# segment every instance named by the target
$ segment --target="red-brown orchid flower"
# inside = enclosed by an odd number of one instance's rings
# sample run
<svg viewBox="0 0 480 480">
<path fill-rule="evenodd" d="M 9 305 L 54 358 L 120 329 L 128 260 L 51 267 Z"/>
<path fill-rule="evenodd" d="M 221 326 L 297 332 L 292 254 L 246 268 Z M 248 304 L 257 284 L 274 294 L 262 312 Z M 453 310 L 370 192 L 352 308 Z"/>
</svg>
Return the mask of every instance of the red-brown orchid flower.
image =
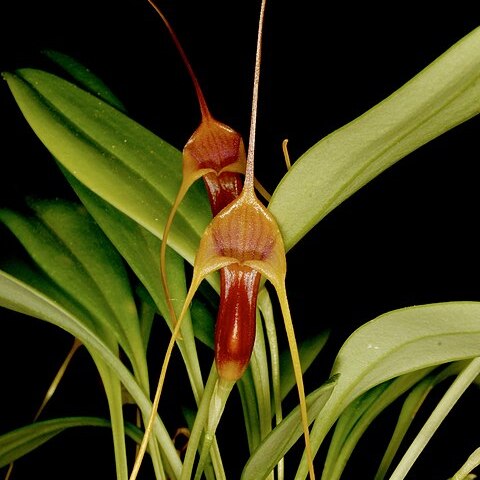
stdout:
<svg viewBox="0 0 480 480">
<path fill-rule="evenodd" d="M 260 27 L 257 49 L 250 137 L 244 186 L 241 195 L 215 216 L 203 234 L 195 260 L 192 282 L 174 334 L 179 331 L 179 325 L 201 281 L 214 271 L 220 270 L 226 286 L 224 294 L 221 299 L 215 334 L 215 359 L 220 382 L 224 384 L 233 384 L 242 376 L 248 365 L 254 341 L 256 304 L 260 274 L 270 281 L 276 290 L 282 311 L 299 393 L 301 414 L 311 479 L 315 479 L 309 436 L 307 412 L 304 388 L 298 351 L 285 288 L 286 264 L 285 250 L 281 233 L 273 216 L 257 198 L 254 188 L 254 154 L 261 52 L 262 29 Z M 262 26 L 265 4 L 263 0 L 260 21 Z"/>
<path fill-rule="evenodd" d="M 211 116 L 198 82 L 182 48 L 166 19 L 152 0 L 148 0 L 160 15 L 168 28 L 193 80 L 202 116 L 201 124 L 184 147 L 183 154 L 183 180 L 165 226 L 161 254 L 162 278 L 166 295 L 169 302 L 168 285 L 165 270 L 165 256 L 168 233 L 178 206 L 193 182 L 202 177 L 206 186 L 214 218 L 202 236 L 195 260 L 192 282 L 166 352 L 154 403 L 154 412 L 156 411 L 170 356 L 179 333 L 182 320 L 200 283 L 212 272 L 220 270 L 221 280 L 220 302 L 215 331 L 215 360 L 221 389 L 228 391 L 244 373 L 249 363 L 255 340 L 256 307 L 261 275 L 272 283 L 278 295 L 287 333 L 299 394 L 302 420 L 311 479 L 315 479 L 310 445 L 305 395 L 298 352 L 285 289 L 286 261 L 282 236 L 274 218 L 258 199 L 255 193 L 254 164 L 254 146 L 260 63 L 260 51 L 265 0 L 262 1 L 256 59 L 252 116 L 248 159 L 240 135 Z M 136 464 L 144 453 L 151 425 L 148 424 Z M 175 321 L 175 314 L 170 301 L 169 307 L 171 316 Z M 241 176 L 244 172 L 246 178 L 242 189 Z"/>
<path fill-rule="evenodd" d="M 241 135 L 231 128 L 215 119 L 210 112 L 198 80 L 184 51 L 174 31 L 165 16 L 152 0 L 148 0 L 165 24 L 192 80 L 199 104 L 201 115 L 201 123 L 185 145 L 183 153 L 182 181 L 164 228 L 160 257 L 160 262 L 162 281 L 172 322 L 176 324 L 176 317 L 170 297 L 166 269 L 166 250 L 169 232 L 177 209 L 191 185 L 202 176 L 207 190 L 213 216 L 239 195 L 242 188 L 242 177 L 245 172 L 246 164 L 245 148 Z"/>
<path fill-rule="evenodd" d="M 185 65 L 193 83 L 199 104 L 201 115 L 201 123 L 185 145 L 183 153 L 182 182 L 179 189 L 164 227 L 160 257 L 162 279 L 171 317 L 174 322 L 176 317 L 170 299 L 165 264 L 166 248 L 168 241 L 168 235 L 177 209 L 191 185 L 202 177 L 210 200 L 213 217 L 240 194 L 243 183 L 242 178 L 245 173 L 246 163 L 245 147 L 241 135 L 230 127 L 215 119 L 210 112 L 200 85 L 191 65 L 174 31 L 165 16 L 152 0 L 148 0 L 164 22 Z M 256 182 L 256 187 L 265 199 L 270 197 L 260 183 Z"/>
</svg>

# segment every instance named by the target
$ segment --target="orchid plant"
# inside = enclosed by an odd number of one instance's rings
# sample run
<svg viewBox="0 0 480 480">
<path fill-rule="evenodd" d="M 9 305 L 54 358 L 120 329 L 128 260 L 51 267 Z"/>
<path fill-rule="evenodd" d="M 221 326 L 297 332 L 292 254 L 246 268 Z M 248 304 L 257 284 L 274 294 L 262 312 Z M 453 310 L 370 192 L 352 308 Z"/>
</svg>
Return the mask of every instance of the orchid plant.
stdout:
<svg viewBox="0 0 480 480">
<path fill-rule="evenodd" d="M 50 387 L 34 421 L 0 435 L 0 463 L 9 478 L 15 476 L 15 462 L 28 462 L 29 454 L 67 430 L 83 427 L 111 430 L 116 479 L 125 480 L 140 477 L 162 479 L 233 478 L 226 455 L 241 438 L 235 431 L 228 443 L 220 442 L 217 429 L 228 420 L 231 391 L 239 397 L 237 417 L 242 414 L 248 456 L 239 475 L 243 480 L 305 478 L 339 479 L 367 429 L 392 405 L 399 405 L 398 417 L 373 478 L 404 479 L 454 405 L 480 375 L 480 303 L 473 301 L 446 301 L 387 311 L 354 330 L 336 353 L 328 374 L 307 390 L 302 377 L 328 344 L 329 332 L 320 328 L 312 338 L 295 338 L 296 316 L 289 306 L 285 279 L 288 261 L 286 254 L 331 212 L 378 175 L 421 146 L 480 113 L 480 28 L 474 30 L 391 95 L 352 121 L 319 140 L 290 166 L 270 197 L 254 176 L 254 143 L 264 5 L 262 1 L 254 83 L 252 125 L 247 150 L 238 134 L 212 117 L 196 76 L 175 34 L 160 9 L 154 5 L 171 34 L 194 83 L 203 121 L 181 152 L 128 116 L 127 108 L 96 75 L 70 55 L 51 50 L 44 53 L 65 75 L 32 68 L 3 72 L 5 83 L 29 125 L 48 151 L 74 193 L 76 199 L 29 198 L 23 208 L 0 208 L 0 221 L 23 247 L 16 256 L 7 252 L 0 266 L 0 306 L 59 327 L 72 337 L 72 351 Z M 107 417 L 79 416 L 44 418 L 45 403 L 55 400 L 55 390 L 68 372 L 68 359 L 82 348 L 90 354 L 101 380 L 108 405 Z M 465 453 L 464 465 L 445 465 L 445 479 L 466 480 L 480 463 L 480 450 Z M 448 380 L 449 385 L 408 443 L 416 414 L 425 404 L 429 393 Z M 189 385 L 188 398 L 179 397 L 175 388 L 161 392 L 170 375 Z M 280 352 L 279 329 L 284 322 L 288 348 Z M 156 328 L 169 335 L 170 343 L 157 345 Z M 171 415 L 184 419 L 175 432 L 168 428 Z M 175 368 L 166 368 L 176 346 L 180 357 Z M 160 374 L 151 354 L 163 363 Z M 185 445 L 179 448 L 178 437 L 184 437 Z M 297 386 L 296 401 L 290 393 Z M 104 455 L 112 454 L 108 443 Z"/>
</svg>

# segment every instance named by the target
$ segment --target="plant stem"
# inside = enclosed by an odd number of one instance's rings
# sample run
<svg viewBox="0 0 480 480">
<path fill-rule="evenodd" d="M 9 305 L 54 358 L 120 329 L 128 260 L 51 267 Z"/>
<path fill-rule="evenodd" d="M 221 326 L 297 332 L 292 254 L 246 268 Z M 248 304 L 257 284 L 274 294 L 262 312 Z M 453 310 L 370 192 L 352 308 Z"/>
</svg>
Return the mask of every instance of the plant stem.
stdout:
<svg viewBox="0 0 480 480">
<path fill-rule="evenodd" d="M 231 391 L 236 382 L 231 380 L 225 380 L 224 378 L 218 377 L 215 383 L 211 398 L 209 402 L 208 415 L 205 431 L 205 436 L 195 476 L 195 480 L 199 480 L 202 476 L 207 460 L 210 456 L 210 451 L 215 437 L 215 433 Z"/>
<path fill-rule="evenodd" d="M 183 464 L 181 480 L 187 480 L 192 478 L 192 473 L 195 460 L 195 456 L 199 446 L 204 428 L 207 423 L 210 400 L 212 396 L 218 376 L 215 365 L 215 363 L 213 363 L 197 413 L 189 440 L 187 449 Z"/>
<path fill-rule="evenodd" d="M 281 422 L 283 418 L 281 401 L 280 374 L 280 358 L 278 348 L 278 343 L 272 305 L 268 292 L 266 288 L 261 288 L 259 295 L 259 306 L 264 322 L 270 353 L 272 386 L 273 392 L 273 406 L 275 413 L 275 424 L 277 425 Z M 284 459 L 282 459 L 277 466 L 278 479 L 283 480 L 284 476 Z"/>
</svg>

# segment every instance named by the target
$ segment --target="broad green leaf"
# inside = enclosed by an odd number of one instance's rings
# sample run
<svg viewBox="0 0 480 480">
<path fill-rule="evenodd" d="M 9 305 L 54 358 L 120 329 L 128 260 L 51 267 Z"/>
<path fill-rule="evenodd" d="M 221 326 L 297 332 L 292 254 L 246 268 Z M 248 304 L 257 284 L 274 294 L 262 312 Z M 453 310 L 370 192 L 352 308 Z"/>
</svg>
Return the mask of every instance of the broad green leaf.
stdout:
<svg viewBox="0 0 480 480">
<path fill-rule="evenodd" d="M 106 103 L 66 81 L 43 71 L 31 69 L 22 69 L 13 74 L 4 72 L 4 77 L 25 117 L 37 135 L 58 162 L 86 187 L 161 239 L 163 228 L 181 181 L 182 169 L 181 153 L 146 129 Z M 211 217 L 209 204 L 202 182 L 197 182 L 189 191 L 178 211 L 169 236 L 169 244 L 184 258 L 193 263 L 200 237 Z"/>
<path fill-rule="evenodd" d="M 114 316 L 118 321 L 118 327 L 124 331 L 127 338 L 131 342 L 138 337 L 139 331 L 137 313 L 127 272 L 121 257 L 101 230 L 84 208 L 74 203 L 58 200 L 33 200 L 29 203 L 39 219 L 49 228 L 72 255 L 80 261 L 92 281 L 97 285 Z"/>
<path fill-rule="evenodd" d="M 4 434 L 0 436 L 0 468 L 5 466 L 32 451 L 67 429 L 82 427 L 96 427 L 111 428 L 110 422 L 105 419 L 94 417 L 65 417 L 56 419 L 36 422 Z M 135 442 L 140 442 L 142 437 L 142 432 L 136 427 L 127 423 L 125 431 Z"/>
<path fill-rule="evenodd" d="M 62 289 L 73 299 L 87 310 L 91 317 L 99 321 L 103 328 L 109 330 L 118 337 L 119 342 L 128 354 L 136 368 L 141 368 L 145 350 L 141 338 L 136 308 L 125 269 L 119 254 L 83 208 L 70 202 L 56 200 L 54 201 L 31 201 L 31 205 L 36 214 L 28 217 L 16 213 L 10 210 L 0 210 L 0 218 L 17 237 L 40 268 Z M 143 381 L 147 384 L 146 372 L 143 367 Z"/>
<path fill-rule="evenodd" d="M 86 67 L 75 59 L 70 56 L 55 50 L 46 50 L 42 53 L 58 65 L 70 75 L 76 82 L 79 86 L 108 103 L 115 108 L 125 113 L 126 110 L 123 104 L 111 91 L 100 78 L 91 72 L 91 70 Z"/>
<path fill-rule="evenodd" d="M 161 279 L 159 255 L 161 241 L 150 232 L 90 191 L 67 172 L 65 172 L 68 180 L 87 209 L 132 269 L 151 296 L 159 310 L 172 328 Z M 183 320 L 181 331 L 183 341 L 178 344 L 187 366 L 188 373 L 191 380 L 195 398 L 199 399 L 203 390 L 202 377 L 198 360 L 193 332 L 189 314 Z M 167 270 L 170 291 L 177 314 L 181 311 L 186 295 L 186 283 L 183 259 L 171 249 L 167 249 Z"/>
<path fill-rule="evenodd" d="M 142 388 L 126 367 L 104 342 L 101 338 L 88 328 L 85 324 L 55 302 L 30 286 L 4 272 L 0 271 L 0 306 L 46 321 L 63 329 L 81 341 L 89 350 L 97 353 L 117 376 L 141 410 L 144 418 L 148 418 L 151 414 L 152 404 Z M 169 433 L 157 415 L 154 425 L 154 433 L 162 449 L 163 456 L 174 478 L 178 478 L 181 470 L 181 463 L 170 437 Z"/>
<path fill-rule="evenodd" d="M 148 291 L 163 316 L 170 321 L 161 279 L 159 254 L 161 241 L 147 230 L 84 186 L 68 173 L 64 172 L 67 179 L 86 208 L 125 260 Z M 183 259 L 167 248 L 168 256 L 167 265 L 168 270 L 169 286 L 172 294 L 175 310 L 179 312 L 183 305 L 185 285 L 185 277 Z"/>
<path fill-rule="evenodd" d="M 448 302 L 411 307 L 392 311 L 380 316 L 357 329 L 346 341 L 340 350 L 333 366 L 332 373 L 340 375 L 337 386 L 314 425 L 311 434 L 312 450 L 316 452 L 333 424 L 349 404 L 369 389 L 395 377 L 426 368 L 446 363 L 480 356 L 480 302 Z M 307 474 L 306 464 L 303 458 L 296 479 L 304 478 Z"/>
<path fill-rule="evenodd" d="M 112 331 L 102 328 L 92 320 L 91 315 L 61 289 L 53 281 L 30 262 L 28 263 L 20 259 L 10 259 L 2 265 L 18 278 L 36 288 L 45 295 L 49 297 L 75 316 L 88 328 L 92 328 L 95 332 L 110 349 L 114 353 L 118 356 L 119 352 L 118 343 Z M 98 370 L 103 383 L 108 402 L 110 414 L 112 433 L 114 442 L 115 458 L 118 479 L 128 479 L 128 472 L 124 438 L 125 434 L 124 427 L 122 391 L 119 380 L 113 371 L 108 367 L 100 356 L 89 349 L 91 355 Z M 156 462 L 155 454 L 151 459 Z M 41 408 L 43 409 L 45 402 Z"/>
<path fill-rule="evenodd" d="M 243 480 L 256 480 L 265 478 L 299 439 L 303 433 L 300 417 L 300 407 L 296 407 L 261 443 L 254 453 L 252 454 L 244 468 L 241 478 Z M 310 424 L 320 413 L 335 386 L 335 379 L 328 382 L 307 396 L 307 403 L 309 420 Z"/>
<path fill-rule="evenodd" d="M 168 308 L 166 307 L 159 266 L 160 240 L 140 225 L 103 200 L 79 182 L 67 172 L 63 172 L 82 202 L 134 271 L 150 294 L 165 317 L 169 319 Z M 199 402 L 203 392 L 203 383 L 190 319 L 188 314 L 181 325 L 182 341 L 178 343 L 186 365 L 195 399 Z M 186 294 L 186 284 L 183 259 L 169 248 L 167 258 L 167 267 L 170 291 L 178 315 L 182 307 Z M 213 462 L 219 466 L 220 462 L 217 448 L 212 453 Z M 214 285 L 216 280 L 211 280 Z"/>
<path fill-rule="evenodd" d="M 158 312 L 158 308 L 154 301 L 146 289 L 143 284 L 139 283 L 135 289 L 137 297 L 140 327 L 143 343 L 148 346 L 154 321 Z"/>
<path fill-rule="evenodd" d="M 7 211 L 6 222 L 17 233 L 32 256 L 39 264 L 70 296 L 73 304 L 78 303 L 84 306 L 92 318 L 101 318 L 102 337 L 112 347 L 112 336 L 118 332 L 124 348 L 131 360 L 135 372 L 145 392 L 149 392 L 149 382 L 145 354 L 140 327 L 135 305 L 124 265 L 118 253 L 83 207 L 64 201 L 31 201 L 31 205 L 37 215 L 38 223 L 48 235 L 29 235 L 30 231 L 23 231 L 21 221 L 16 217 L 17 223 L 10 218 L 13 214 Z M 107 396 L 111 417 L 118 479 L 128 479 L 128 473 L 124 440 L 124 428 L 121 387 L 118 379 L 98 354 L 87 346 L 100 373 Z M 155 452 L 151 457 L 157 469 L 161 469 L 159 453 Z M 201 376 L 198 372 L 197 377 L 201 387 Z"/>
<path fill-rule="evenodd" d="M 5 261 L 2 259 L 1 267 L 4 272 L 27 285 L 36 290 L 67 311 L 76 318 L 88 329 L 92 331 L 107 344 L 112 352 L 117 351 L 118 343 L 115 337 L 112 339 L 109 333 L 110 329 L 100 328 L 99 324 L 91 316 L 84 308 L 62 289 L 49 277 L 32 262 L 22 258 L 10 258 Z"/>
<path fill-rule="evenodd" d="M 476 115 L 480 112 L 480 28 L 477 28 L 457 43 L 400 89 L 359 117 L 321 140 L 296 161 L 277 187 L 272 197 L 269 208 L 277 220 L 287 249 L 295 245 L 309 230 L 338 205 L 390 166 L 427 142 Z"/>
</svg>

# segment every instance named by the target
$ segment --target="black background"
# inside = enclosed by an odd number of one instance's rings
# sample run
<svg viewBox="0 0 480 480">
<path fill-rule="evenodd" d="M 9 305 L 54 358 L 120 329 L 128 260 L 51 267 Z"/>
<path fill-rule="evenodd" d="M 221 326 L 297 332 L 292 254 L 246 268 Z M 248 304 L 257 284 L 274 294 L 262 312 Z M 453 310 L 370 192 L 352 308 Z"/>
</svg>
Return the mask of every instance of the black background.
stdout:
<svg viewBox="0 0 480 480">
<path fill-rule="evenodd" d="M 480 197 L 478 169 L 480 120 L 475 118 L 424 146 L 388 170 L 330 214 L 288 254 L 287 289 L 299 338 L 332 327 L 330 346 L 306 378 L 311 388 L 325 380 L 338 347 L 355 328 L 380 314 L 396 308 L 431 302 L 479 299 L 478 208 Z M 267 8 L 257 136 L 256 174 L 271 192 L 285 171 L 280 142 L 287 137 L 292 161 L 324 136 L 358 116 L 394 91 L 480 23 L 476 2 L 458 1 L 449 5 L 388 4 L 388 8 L 369 3 L 353 6 L 340 2 L 333 5 L 301 0 L 294 2 L 270 2 Z M 131 116 L 180 149 L 198 124 L 199 114 L 191 83 L 164 26 L 145 0 L 88 0 L 77 2 L 2 2 L 0 9 L 0 69 L 4 71 L 26 66 L 53 68 L 39 53 L 47 47 L 72 55 L 100 76 L 124 102 Z M 189 56 L 213 113 L 248 138 L 258 2 L 233 1 L 177 2 L 166 1 L 161 4 Z M 0 433 L 29 422 L 37 407 L 43 392 L 70 345 L 69 336 L 36 320 L 0 311 Z M 0 206 L 16 206 L 28 195 L 52 197 L 72 195 L 49 156 L 21 116 L 4 81 L 0 85 Z M 18 463 L 14 478 L 31 478 L 32 472 L 54 478 L 114 478 L 108 467 L 108 433 L 79 430 L 65 434 Z M 436 445 L 449 454 L 441 458 L 427 450 L 409 478 L 448 478 L 478 444 L 478 417 L 466 418 L 464 411 L 479 398 L 470 392 L 462 400 L 465 409 L 458 408 L 439 433 Z M 45 416 L 85 414 L 104 415 L 106 410 L 95 372 L 86 354 L 80 353 Z M 356 456 L 345 478 L 357 478 L 355 467 L 368 479 L 373 475 L 364 466 L 383 452 L 374 439 L 383 437 L 380 430 Z M 244 461 L 235 439 L 244 432 L 233 428 L 220 432 L 234 447 L 233 469 Z M 13 242 L 5 230 L 0 228 L 1 256 L 8 257 Z M 395 417 L 385 416 L 385 425 Z"/>
</svg>

